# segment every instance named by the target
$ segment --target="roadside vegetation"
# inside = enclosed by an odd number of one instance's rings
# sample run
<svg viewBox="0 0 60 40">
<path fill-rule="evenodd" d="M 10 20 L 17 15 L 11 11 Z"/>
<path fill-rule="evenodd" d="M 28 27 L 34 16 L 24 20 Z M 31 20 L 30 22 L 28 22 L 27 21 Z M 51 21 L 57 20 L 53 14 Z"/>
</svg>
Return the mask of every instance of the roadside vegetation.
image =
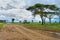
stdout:
<svg viewBox="0 0 60 40">
<path fill-rule="evenodd" d="M 46 23 L 43 25 L 41 25 L 41 23 L 34 22 L 32 23 L 20 23 L 20 25 L 24 25 L 22 26 L 33 29 L 37 29 L 49 31 L 60 31 L 60 24 L 58 23 L 53 23 L 49 24 L 51 23 Z"/>
<path fill-rule="evenodd" d="M 1 30 L 3 28 L 3 24 L 5 23 L 0 23 L 0 28 Z"/>
</svg>

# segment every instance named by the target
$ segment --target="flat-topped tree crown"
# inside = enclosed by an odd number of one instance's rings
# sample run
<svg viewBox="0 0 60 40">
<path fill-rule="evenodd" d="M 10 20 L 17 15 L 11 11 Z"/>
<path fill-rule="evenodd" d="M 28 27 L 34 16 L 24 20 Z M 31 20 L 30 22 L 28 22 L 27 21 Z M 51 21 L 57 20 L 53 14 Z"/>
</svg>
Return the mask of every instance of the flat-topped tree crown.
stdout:
<svg viewBox="0 0 60 40">
<path fill-rule="evenodd" d="M 33 6 L 31 6 L 26 9 L 32 11 L 30 12 L 34 11 L 35 7 Z"/>
<path fill-rule="evenodd" d="M 35 16 L 37 14 L 39 14 L 41 18 L 42 22 L 43 25 L 44 21 L 42 20 L 46 20 L 42 18 L 47 16 L 46 12 L 45 14 L 44 12 L 45 8 L 48 9 L 55 11 L 56 10 L 56 6 L 54 5 L 50 5 L 37 3 L 37 4 L 34 5 L 29 7 L 28 10 L 29 10 L 34 13 L 32 14 Z M 34 11 L 35 12 L 33 12 L 33 11 Z"/>
<path fill-rule="evenodd" d="M 49 9 L 54 10 L 56 10 L 57 7 L 54 5 L 49 5 Z"/>
</svg>

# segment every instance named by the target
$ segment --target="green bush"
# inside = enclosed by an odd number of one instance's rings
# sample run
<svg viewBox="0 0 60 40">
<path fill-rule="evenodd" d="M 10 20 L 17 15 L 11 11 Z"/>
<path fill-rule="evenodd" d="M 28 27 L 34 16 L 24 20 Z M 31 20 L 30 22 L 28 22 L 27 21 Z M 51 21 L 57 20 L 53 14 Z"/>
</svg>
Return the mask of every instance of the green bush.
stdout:
<svg viewBox="0 0 60 40">
<path fill-rule="evenodd" d="M 0 23 L 2 23 L 6 22 L 6 20 L 0 20 Z"/>
<path fill-rule="evenodd" d="M 28 20 L 23 20 L 25 21 L 22 23 L 27 24 L 31 23 L 26 21 Z"/>
</svg>

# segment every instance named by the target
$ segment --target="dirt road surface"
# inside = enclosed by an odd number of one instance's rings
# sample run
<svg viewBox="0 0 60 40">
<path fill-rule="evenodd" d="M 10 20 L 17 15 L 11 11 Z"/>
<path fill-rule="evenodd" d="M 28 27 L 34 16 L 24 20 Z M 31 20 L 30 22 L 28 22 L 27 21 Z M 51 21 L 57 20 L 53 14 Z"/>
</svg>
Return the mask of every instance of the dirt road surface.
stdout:
<svg viewBox="0 0 60 40">
<path fill-rule="evenodd" d="M 23 25 L 11 24 L 4 24 L 3 28 L 0 32 L 0 40 L 60 40 L 59 38 L 55 38 L 50 36 L 44 35 L 32 30 L 22 26 Z"/>
</svg>

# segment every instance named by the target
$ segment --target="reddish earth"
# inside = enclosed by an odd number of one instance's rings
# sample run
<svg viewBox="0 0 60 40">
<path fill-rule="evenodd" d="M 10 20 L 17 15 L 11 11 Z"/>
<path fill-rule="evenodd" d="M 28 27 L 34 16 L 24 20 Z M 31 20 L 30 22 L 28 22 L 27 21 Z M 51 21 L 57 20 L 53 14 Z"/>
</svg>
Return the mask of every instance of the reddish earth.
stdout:
<svg viewBox="0 0 60 40">
<path fill-rule="evenodd" d="M 27 28 L 22 25 L 12 24 L 4 24 L 3 29 L 1 29 L 0 34 L 0 40 L 60 40 L 60 35 L 52 34 L 48 32 L 50 31 L 42 31 L 38 29 L 31 29 Z"/>
</svg>

